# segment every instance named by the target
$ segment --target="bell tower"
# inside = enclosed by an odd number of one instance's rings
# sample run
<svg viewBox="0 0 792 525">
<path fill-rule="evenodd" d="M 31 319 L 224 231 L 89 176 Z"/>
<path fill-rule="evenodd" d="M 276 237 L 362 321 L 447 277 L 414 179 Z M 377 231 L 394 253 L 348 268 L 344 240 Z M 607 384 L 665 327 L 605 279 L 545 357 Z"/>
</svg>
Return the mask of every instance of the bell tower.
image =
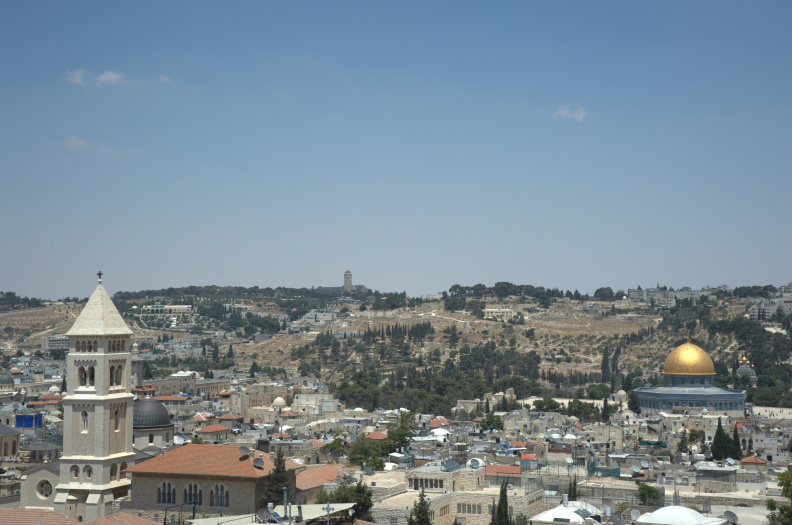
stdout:
<svg viewBox="0 0 792 525">
<path fill-rule="evenodd" d="M 344 283 L 343 288 L 345 293 L 351 293 L 353 290 L 352 279 L 352 275 L 351 271 L 347 270 L 344 274 Z"/>
<path fill-rule="evenodd" d="M 98 272 L 98 284 L 73 326 L 65 335 L 69 338 L 69 353 L 67 359 L 67 390 L 63 403 L 64 438 L 63 455 L 60 459 L 60 478 L 55 490 L 54 510 L 60 514 L 86 522 L 109 514 L 112 501 L 128 494 L 130 481 L 121 474 L 123 470 L 135 463 L 132 449 L 133 419 L 133 397 L 130 384 L 131 360 L 129 349 L 132 332 L 122 318 L 102 284 L 102 273 Z"/>
</svg>

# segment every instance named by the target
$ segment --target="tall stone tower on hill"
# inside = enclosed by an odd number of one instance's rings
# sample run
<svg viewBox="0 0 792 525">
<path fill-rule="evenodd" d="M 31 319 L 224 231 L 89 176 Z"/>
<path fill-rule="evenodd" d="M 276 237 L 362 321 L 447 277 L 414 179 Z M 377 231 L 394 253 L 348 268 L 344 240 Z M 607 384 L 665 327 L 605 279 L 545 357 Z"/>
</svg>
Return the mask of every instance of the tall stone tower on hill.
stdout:
<svg viewBox="0 0 792 525">
<path fill-rule="evenodd" d="M 344 274 L 344 284 L 343 286 L 344 292 L 349 293 L 353 292 L 354 288 L 352 282 L 352 275 L 351 271 L 347 270 Z"/>
<path fill-rule="evenodd" d="M 59 482 L 55 489 L 54 510 L 60 514 L 86 522 L 109 514 L 112 501 L 128 494 L 130 481 L 121 474 L 123 470 L 134 464 L 133 441 L 133 397 L 130 384 L 131 356 L 129 352 L 129 341 L 132 333 L 115 307 L 103 286 L 100 271 L 98 285 L 71 329 L 65 334 L 69 339 L 69 354 L 67 360 L 67 394 L 63 401 L 64 440 Z"/>
</svg>

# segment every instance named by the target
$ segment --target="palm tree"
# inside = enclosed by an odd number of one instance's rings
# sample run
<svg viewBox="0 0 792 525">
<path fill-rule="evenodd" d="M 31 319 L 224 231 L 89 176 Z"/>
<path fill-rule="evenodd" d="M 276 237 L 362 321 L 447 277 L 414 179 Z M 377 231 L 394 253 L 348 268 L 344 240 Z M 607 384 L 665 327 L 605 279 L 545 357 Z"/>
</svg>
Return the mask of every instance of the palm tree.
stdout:
<svg viewBox="0 0 792 525">
<path fill-rule="evenodd" d="M 410 432 L 415 429 L 415 419 L 413 414 L 409 411 L 402 411 L 400 410 L 397 422 L 396 430 L 404 430 Z"/>
</svg>

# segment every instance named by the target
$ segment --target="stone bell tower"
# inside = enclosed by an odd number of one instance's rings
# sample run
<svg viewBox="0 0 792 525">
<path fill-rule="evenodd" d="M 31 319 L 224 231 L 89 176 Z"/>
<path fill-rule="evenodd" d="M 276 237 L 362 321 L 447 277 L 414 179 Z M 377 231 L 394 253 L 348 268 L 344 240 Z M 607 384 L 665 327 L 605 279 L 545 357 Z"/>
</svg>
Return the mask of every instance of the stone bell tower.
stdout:
<svg viewBox="0 0 792 525">
<path fill-rule="evenodd" d="M 69 338 L 69 353 L 67 359 L 67 394 L 63 401 L 64 440 L 63 455 L 60 459 L 60 478 L 55 490 L 54 510 L 60 514 L 86 522 L 110 514 L 110 504 L 116 499 L 127 496 L 131 482 L 121 474 L 123 470 L 135 463 L 132 449 L 133 421 L 133 397 L 130 384 L 131 358 L 129 347 L 132 332 L 123 320 L 103 286 L 100 271 L 98 285 L 72 327 L 65 335 Z"/>
<path fill-rule="evenodd" d="M 343 286 L 344 292 L 349 293 L 350 293 L 354 290 L 352 283 L 352 275 L 351 271 L 347 270 L 344 274 L 344 282 Z"/>
</svg>

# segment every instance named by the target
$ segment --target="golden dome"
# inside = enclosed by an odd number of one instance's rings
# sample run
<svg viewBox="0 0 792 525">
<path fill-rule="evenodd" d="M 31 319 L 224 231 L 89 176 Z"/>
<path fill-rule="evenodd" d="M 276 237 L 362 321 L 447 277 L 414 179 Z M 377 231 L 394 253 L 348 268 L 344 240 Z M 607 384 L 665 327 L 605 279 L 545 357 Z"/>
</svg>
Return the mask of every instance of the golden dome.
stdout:
<svg viewBox="0 0 792 525">
<path fill-rule="evenodd" d="M 715 375 L 714 366 L 713 362 L 706 352 L 701 348 L 689 342 L 679 346 L 672 351 L 667 358 L 664 365 L 664 374 L 683 375 Z"/>
</svg>

